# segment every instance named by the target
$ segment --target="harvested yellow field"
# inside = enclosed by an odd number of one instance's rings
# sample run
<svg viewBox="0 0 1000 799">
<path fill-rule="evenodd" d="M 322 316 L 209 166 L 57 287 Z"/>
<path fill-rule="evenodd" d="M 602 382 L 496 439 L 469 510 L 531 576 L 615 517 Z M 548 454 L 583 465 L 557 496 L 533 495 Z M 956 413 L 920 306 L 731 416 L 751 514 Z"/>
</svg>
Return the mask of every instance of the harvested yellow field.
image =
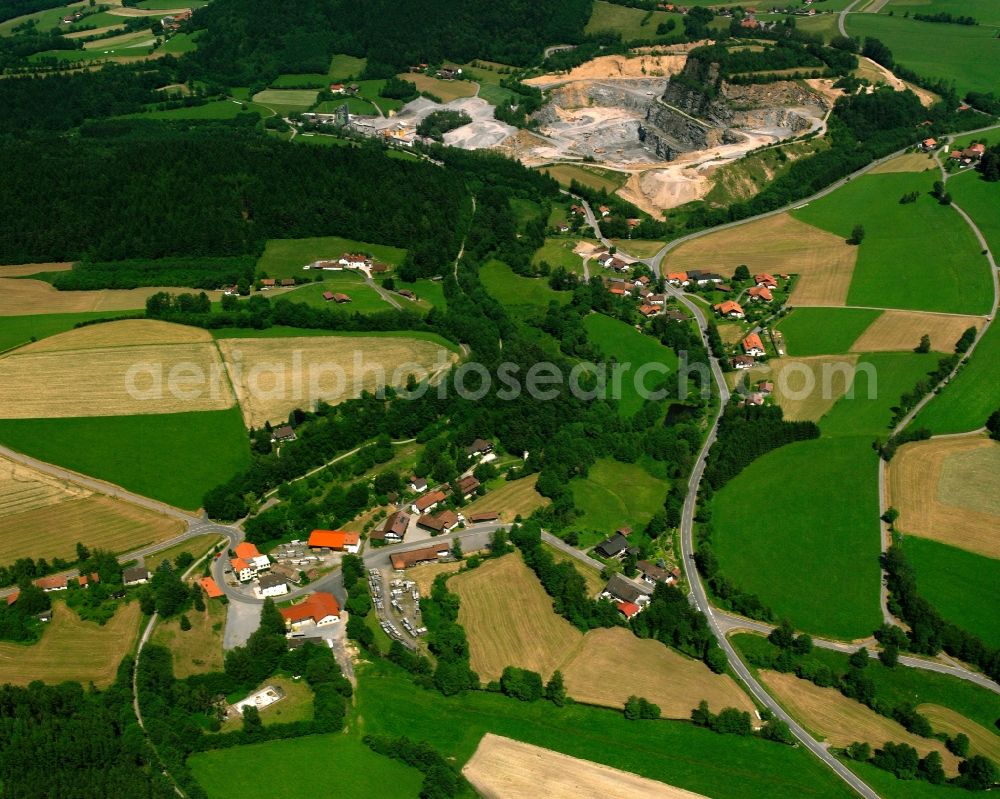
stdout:
<svg viewBox="0 0 1000 799">
<path fill-rule="evenodd" d="M 985 320 L 980 317 L 889 310 L 882 313 L 861 335 L 851 347 L 851 352 L 910 351 L 919 345 L 922 336 L 926 334 L 930 336 L 932 350 L 945 353 L 954 352 L 955 345 L 965 330 L 971 327 L 981 330 Z"/>
<path fill-rule="evenodd" d="M 701 795 L 594 762 L 572 757 L 547 749 L 488 733 L 483 737 L 473 756 L 461 771 L 483 799 L 574 799 L 599 796 L 608 799 L 699 799 Z"/>
<path fill-rule="evenodd" d="M 6 265 L 0 266 L 0 278 L 7 278 L 18 277 L 46 272 L 67 271 L 72 268 L 72 262 L 49 262 L 45 263 L 40 263 L 13 265 Z M 87 31 L 88 35 L 93 35 L 94 31 Z M 71 37 L 67 34 L 67 38 Z"/>
<path fill-rule="evenodd" d="M 47 624 L 40 642 L 29 646 L 0 642 L 0 683 L 26 685 L 36 679 L 54 685 L 64 681 L 74 681 L 86 684 L 92 682 L 100 689 L 113 683 L 121 659 L 132 647 L 137 635 L 141 616 L 138 602 L 133 601 L 121 607 L 113 618 L 104 626 L 81 620 L 77 614 L 63 603 L 56 603 L 53 610 L 53 620 Z"/>
<path fill-rule="evenodd" d="M 478 568 L 455 576 L 448 581 L 449 589 L 460 597 L 459 621 L 468 635 L 471 665 L 484 683 L 499 679 L 505 666 L 514 666 L 539 672 L 546 681 L 551 674 L 584 637 L 580 632 L 553 611 L 551 599 L 517 553 L 486 562 Z"/>
<path fill-rule="evenodd" d="M 656 55 L 644 54 L 634 57 L 619 55 L 600 56 L 584 63 L 567 72 L 547 74 L 525 80 L 526 84 L 543 88 L 549 87 L 556 84 L 580 80 L 637 79 L 660 76 L 667 77 L 680 73 L 687 62 L 687 55 Z"/>
<path fill-rule="evenodd" d="M 978 754 L 989 758 L 995 763 L 1000 762 L 1000 736 L 991 730 L 948 708 L 932 704 L 923 704 L 916 707 L 917 711 L 926 717 L 936 732 L 946 732 L 950 737 L 962 732 L 969 738 L 971 755 Z"/>
<path fill-rule="evenodd" d="M 18 515 L 64 502 L 89 496 L 90 492 L 84 488 L 4 458 L 0 458 L 0 525 L 7 516 Z"/>
<path fill-rule="evenodd" d="M 148 297 L 160 291 L 178 291 L 174 288 L 151 287 L 123 290 L 59 291 L 47 282 L 28 279 L 11 279 L 0 277 L 0 316 L 15 316 L 50 313 L 67 313 L 97 311 L 121 311 L 143 309 Z"/>
<path fill-rule="evenodd" d="M 525 518 L 538 508 L 547 506 L 552 501 L 535 490 L 538 474 L 533 475 L 508 482 L 469 503 L 462 511 L 466 518 L 473 514 L 493 511 L 498 512 L 502 521 L 511 522 L 518 514 Z"/>
<path fill-rule="evenodd" d="M 876 748 L 888 741 L 910 744 L 923 757 L 932 750 L 940 753 L 945 771 L 950 775 L 957 775 L 959 758 L 948 752 L 943 743 L 935 739 L 924 738 L 910 733 L 896 721 L 879 715 L 864 705 L 846 697 L 834 688 L 821 688 L 792 674 L 785 674 L 772 671 L 762 671 L 761 676 L 766 685 L 775 693 L 787 710 L 812 731 L 822 736 L 833 746 L 844 747 L 856 741 L 867 742 Z"/>
<path fill-rule="evenodd" d="M 211 342 L 212 338 L 209 332 L 203 329 L 154 320 L 122 320 L 77 328 L 42 340 L 21 348 L 20 353 L 56 352 L 60 351 L 158 344 L 177 344 Z"/>
<path fill-rule="evenodd" d="M 224 670 L 223 637 L 228 608 L 218 599 L 206 600 L 206 609 L 203 613 L 192 609 L 186 614 L 191 624 L 191 630 L 181 631 L 179 618 L 158 622 L 150 642 L 167 647 L 171 652 L 174 675 L 180 680 L 192 675 Z"/>
<path fill-rule="evenodd" d="M 664 718 L 689 719 L 692 711 L 703 698 L 715 713 L 729 706 L 752 713 L 756 706 L 730 676 L 714 674 L 704 663 L 685 657 L 656 640 L 639 638 L 626 628 L 603 628 L 589 631 L 569 661 L 561 667 L 568 694 L 578 701 L 620 709 L 631 695 L 643 696 L 660 707 Z M 630 665 L 626 672 L 620 671 L 622 662 Z M 606 679 L 609 674 L 618 674 L 615 679 Z"/>
<path fill-rule="evenodd" d="M 436 344 L 425 340 L 393 337 L 334 337 L 330 336 L 263 339 L 230 339 L 219 341 L 226 367 L 240 403 L 247 426 L 259 427 L 266 421 L 284 421 L 295 408 L 312 409 L 319 400 L 334 404 L 360 395 L 363 390 L 374 391 L 378 385 L 402 386 L 411 374 L 419 378 L 438 374 L 458 360 L 456 355 Z"/>
<path fill-rule="evenodd" d="M 928 538 L 993 558 L 1000 558 L 1000 507 L 997 502 L 995 488 L 1000 480 L 1000 444 L 980 434 L 909 443 L 900 448 L 888 466 L 888 478 L 886 482 L 887 504 L 900 511 L 896 527 L 904 533 Z"/>
<path fill-rule="evenodd" d="M 869 174 L 908 172 L 921 172 L 933 169 L 937 169 L 937 165 L 933 158 L 930 154 L 922 152 L 915 152 L 902 155 L 888 161 L 872 169 Z"/>
<path fill-rule="evenodd" d="M 225 409 L 233 405 L 234 398 L 217 350 L 211 342 L 186 344 L 119 346 L 52 350 L 43 346 L 41 351 L 26 347 L 0 358 L 0 418 L 10 419 L 154 414 Z"/>
<path fill-rule="evenodd" d="M 75 544 L 81 542 L 91 549 L 98 548 L 118 553 L 122 553 L 178 536 L 184 531 L 184 524 L 179 520 L 107 496 L 93 495 L 0 517 L 0 548 L 7 563 L 22 557 L 75 559 Z"/>
<path fill-rule="evenodd" d="M 733 380 L 740 381 L 745 373 L 751 386 L 755 386 L 759 380 L 768 380 L 774 383 L 773 400 L 784 410 L 784 418 L 791 421 L 817 421 L 832 408 L 853 382 L 854 370 L 858 359 L 856 355 L 840 355 L 799 358 L 773 358 L 744 372 L 733 373 Z"/>
<path fill-rule="evenodd" d="M 667 255 L 664 264 L 664 271 L 685 271 L 689 269 L 710 269 L 729 276 L 739 264 L 746 264 L 752 272 L 767 272 L 771 274 L 798 274 L 799 278 L 789 300 L 791 306 L 841 306 L 845 304 L 857 256 L 857 248 L 849 245 L 842 238 L 799 221 L 785 213 L 724 230 L 689 241 Z"/>
<path fill-rule="evenodd" d="M 414 84 L 419 92 L 428 92 L 446 103 L 456 99 L 474 96 L 478 90 L 478 85 L 472 81 L 454 80 L 443 80 L 420 73 L 403 73 L 398 76 Z"/>
<path fill-rule="evenodd" d="M 463 564 L 460 560 L 446 563 L 428 563 L 416 566 L 407 570 L 405 578 L 415 582 L 422 596 L 429 596 L 435 579 L 440 574 L 452 574 L 460 570 Z"/>
</svg>

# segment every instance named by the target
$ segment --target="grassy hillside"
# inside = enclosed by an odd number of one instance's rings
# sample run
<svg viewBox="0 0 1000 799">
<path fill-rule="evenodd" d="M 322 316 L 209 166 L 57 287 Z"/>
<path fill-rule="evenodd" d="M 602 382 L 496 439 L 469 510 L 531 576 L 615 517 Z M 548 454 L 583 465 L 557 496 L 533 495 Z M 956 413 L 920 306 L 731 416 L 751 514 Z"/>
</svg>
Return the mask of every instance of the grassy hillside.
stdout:
<svg viewBox="0 0 1000 799">
<path fill-rule="evenodd" d="M 583 548 L 595 544 L 605 536 L 624 526 L 630 526 L 634 529 L 643 529 L 652 516 L 662 505 L 668 486 L 667 482 L 652 476 L 640 466 L 602 458 L 591 467 L 586 478 L 576 478 L 569 483 L 575 506 L 584 514 L 573 523 L 582 533 L 579 544 Z"/>
<path fill-rule="evenodd" d="M 228 410 L 154 415 L 44 419 L 0 420 L 0 442 L 16 450 L 51 463 L 122 486 L 131 491 L 189 510 L 199 509 L 204 492 L 218 485 L 249 464 L 249 446 L 239 407 Z"/>
<path fill-rule="evenodd" d="M 787 351 L 790 356 L 803 357 L 833 354 L 847 354 L 854 342 L 880 314 L 879 310 L 843 308 L 797 308 L 776 326 L 784 334 Z"/>
<path fill-rule="evenodd" d="M 918 173 L 886 173 L 862 176 L 829 195 L 791 212 L 800 220 L 847 238 L 856 224 L 862 224 L 865 230 L 847 300 L 848 305 L 984 314 L 991 308 L 992 282 L 980 249 L 970 229 L 954 210 L 939 204 L 928 194 L 934 178 Z M 920 192 L 916 203 L 900 204 L 899 200 L 905 193 Z"/>
</svg>

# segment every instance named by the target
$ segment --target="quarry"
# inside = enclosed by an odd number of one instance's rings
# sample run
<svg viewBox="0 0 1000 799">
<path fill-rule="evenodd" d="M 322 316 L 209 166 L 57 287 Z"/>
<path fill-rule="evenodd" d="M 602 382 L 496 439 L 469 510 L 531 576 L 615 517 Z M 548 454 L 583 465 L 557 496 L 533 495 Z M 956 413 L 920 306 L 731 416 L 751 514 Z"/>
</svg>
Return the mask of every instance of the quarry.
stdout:
<svg viewBox="0 0 1000 799">
<path fill-rule="evenodd" d="M 547 103 L 534 114 L 538 129 L 529 135 L 522 132 L 503 145 L 529 167 L 586 161 L 628 176 L 619 194 L 657 217 L 662 211 L 702 197 L 712 188 L 711 175 L 721 166 L 734 162 L 752 151 L 813 132 L 822 135 L 831 103 L 822 94 L 797 81 L 781 80 L 768 83 L 742 85 L 718 81 L 717 67 L 679 54 L 658 57 L 598 59 L 561 76 L 544 76 L 528 81 L 547 91 Z M 719 88 L 709 93 L 704 86 Z"/>
</svg>

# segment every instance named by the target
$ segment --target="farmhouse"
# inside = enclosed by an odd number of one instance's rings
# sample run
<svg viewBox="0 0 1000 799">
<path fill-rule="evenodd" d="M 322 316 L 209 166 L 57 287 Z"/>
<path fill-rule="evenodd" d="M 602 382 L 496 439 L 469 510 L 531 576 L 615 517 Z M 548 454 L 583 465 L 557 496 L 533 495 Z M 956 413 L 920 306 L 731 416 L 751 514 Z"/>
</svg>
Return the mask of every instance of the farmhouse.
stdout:
<svg viewBox="0 0 1000 799">
<path fill-rule="evenodd" d="M 921 148 L 926 151 L 932 150 L 937 147 L 937 141 L 934 137 L 930 137 L 923 140 L 921 144 Z"/>
<path fill-rule="evenodd" d="M 450 551 L 446 541 L 442 543 L 400 553 L 394 553 L 391 557 L 391 562 L 394 569 L 401 570 L 423 563 L 435 561 L 448 555 Z"/>
<path fill-rule="evenodd" d="M 618 533 L 595 546 L 594 551 L 600 556 L 606 558 L 620 558 L 625 554 L 629 547 L 627 538 L 620 533 Z"/>
<path fill-rule="evenodd" d="M 288 584 L 284 578 L 275 574 L 268 574 L 261 577 L 258 582 L 258 589 L 261 596 L 265 598 L 279 596 L 286 594 L 289 590 Z"/>
<path fill-rule="evenodd" d="M 308 541 L 309 548 L 326 548 L 335 551 L 341 551 L 356 555 L 360 547 L 360 535 L 356 533 L 339 530 L 322 530 L 316 529 L 311 532 Z"/>
<path fill-rule="evenodd" d="M 239 582 L 246 582 L 252 580 L 256 572 L 248 562 L 240 558 L 233 558 L 230 562 L 231 569 Z"/>
<path fill-rule="evenodd" d="M 481 458 L 493 452 L 495 446 L 492 442 L 479 438 L 471 443 L 466 449 L 467 456 L 472 457 Z"/>
<path fill-rule="evenodd" d="M 458 492 L 463 498 L 467 498 L 475 494 L 481 485 L 479 480 L 474 476 L 470 475 L 460 479 L 457 486 Z"/>
<path fill-rule="evenodd" d="M 363 268 L 371 265 L 371 259 L 360 253 L 343 253 L 338 262 L 343 266 L 356 269 Z"/>
<path fill-rule="evenodd" d="M 652 294 L 647 297 L 647 302 L 652 305 L 659 306 L 664 306 L 666 302 L 666 294 Z"/>
<path fill-rule="evenodd" d="M 289 425 L 282 425 L 272 429 L 272 443 L 278 443 L 296 440 L 296 435 L 293 428 Z"/>
<path fill-rule="evenodd" d="M 682 323 L 686 322 L 688 318 L 683 312 L 672 309 L 668 309 L 663 312 L 666 318 L 672 321 Z"/>
<path fill-rule="evenodd" d="M 346 92 L 345 86 L 341 83 L 331 83 L 329 86 L 330 93 L 337 94 L 342 94 Z"/>
<path fill-rule="evenodd" d="M 327 291 L 322 294 L 323 299 L 328 302 L 335 300 L 335 293 Z"/>
<path fill-rule="evenodd" d="M 601 596 L 619 602 L 632 603 L 641 607 L 648 603 L 650 599 L 650 591 L 647 585 L 641 584 L 622 575 L 615 573 L 609 580 Z"/>
<path fill-rule="evenodd" d="M 346 294 L 342 293 L 337 293 L 333 295 L 333 300 L 338 304 L 350 303 L 352 300 L 350 296 Z"/>
<path fill-rule="evenodd" d="M 372 532 L 370 536 L 371 540 L 376 541 L 383 541 L 394 543 L 402 541 L 408 528 L 411 517 L 403 511 L 397 511 L 389 516 L 383 525 Z"/>
<path fill-rule="evenodd" d="M 664 583 L 670 585 L 675 584 L 680 576 L 679 568 L 675 567 L 669 569 L 647 561 L 639 561 L 637 567 L 644 582 L 651 586 L 655 586 L 658 583 Z"/>
<path fill-rule="evenodd" d="M 668 273 L 666 278 L 668 283 L 675 286 L 688 286 L 690 283 L 688 276 L 686 272 L 674 272 L 672 273 Z"/>
<path fill-rule="evenodd" d="M 772 394 L 774 390 L 774 386 L 773 382 L 765 380 L 761 380 L 758 384 L 757 388 L 760 393 L 766 396 Z"/>
<path fill-rule="evenodd" d="M 447 509 L 435 515 L 425 514 L 418 519 L 417 525 L 435 534 L 448 533 L 452 531 L 461 522 L 461 517 L 453 511 Z"/>
<path fill-rule="evenodd" d="M 743 339 L 742 344 L 743 351 L 746 355 L 758 357 L 767 355 L 760 337 L 757 333 L 751 333 Z"/>
<path fill-rule="evenodd" d="M 257 571 L 270 568 L 270 561 L 267 555 L 262 555 L 254 544 L 244 541 L 237 545 L 234 550 L 237 557 L 246 561 Z"/>
<path fill-rule="evenodd" d="M 736 301 L 728 300 L 721 303 L 714 305 L 712 309 L 724 317 L 734 319 L 741 319 L 745 318 L 745 313 L 742 307 Z"/>
<path fill-rule="evenodd" d="M 630 296 L 631 292 L 623 287 L 615 285 L 613 285 L 609 288 L 609 292 L 613 295 L 618 296 Z"/>
<path fill-rule="evenodd" d="M 336 623 L 340 620 L 341 610 L 338 602 L 332 594 L 325 592 L 315 592 L 299 604 L 279 610 L 285 621 L 286 627 L 292 631 L 298 631 L 304 628 L 321 627 Z"/>
<path fill-rule="evenodd" d="M 417 499 L 411 506 L 412 512 L 423 514 L 432 510 L 441 502 L 446 499 L 446 495 L 441 490 L 435 490 Z"/>
<path fill-rule="evenodd" d="M 711 284 L 723 283 L 723 277 L 717 273 L 707 272 L 699 270 L 687 271 L 687 276 L 688 280 L 702 287 Z"/>
<path fill-rule="evenodd" d="M 771 289 L 777 288 L 777 282 L 775 278 L 769 274 L 765 273 L 761 273 L 754 276 L 754 280 L 757 287 L 763 287 Z"/>
<path fill-rule="evenodd" d="M 421 493 L 427 489 L 428 485 L 425 478 L 413 476 L 409 482 L 410 488 L 416 492 Z"/>
<path fill-rule="evenodd" d="M 260 280 L 261 290 L 269 289 L 276 286 L 276 280 L 271 278 L 265 278 Z"/>
<path fill-rule="evenodd" d="M 773 300 L 773 296 L 771 290 L 765 286 L 759 286 L 757 287 L 751 287 L 748 291 L 748 295 L 751 301 L 760 301 L 769 303 Z"/>
<path fill-rule="evenodd" d="M 641 275 L 634 281 L 636 286 L 648 286 L 650 282 L 649 277 L 645 275 Z"/>
<path fill-rule="evenodd" d="M 151 576 L 149 570 L 143 566 L 138 566 L 125 569 L 122 574 L 123 580 L 123 584 L 127 587 L 144 584 L 148 582 Z"/>
<path fill-rule="evenodd" d="M 656 306 L 648 304 L 644 304 L 638 307 L 639 313 L 648 318 L 660 315 L 661 309 Z"/>
<path fill-rule="evenodd" d="M 415 293 L 410 290 L 406 289 L 401 289 L 397 291 L 399 295 L 411 301 L 416 301 L 417 297 Z"/>
<path fill-rule="evenodd" d="M 618 602 L 616 605 L 617 609 L 625 616 L 626 620 L 630 620 L 643 609 L 637 604 L 630 602 Z"/>
<path fill-rule="evenodd" d="M 611 211 L 609 207 L 605 205 L 601 205 L 598 209 L 602 218 L 610 215 Z"/>
<path fill-rule="evenodd" d="M 283 278 L 280 282 L 281 287 L 293 287 L 297 284 L 294 278 Z"/>
<path fill-rule="evenodd" d="M 205 592 L 208 598 L 219 598 L 223 596 L 223 592 L 213 578 L 209 576 L 210 577 L 204 577 L 199 580 L 199 584 Z"/>
<path fill-rule="evenodd" d="M 494 511 L 486 511 L 478 513 L 472 514 L 468 517 L 468 522 L 472 524 L 496 521 L 499 517 L 499 513 Z"/>
</svg>

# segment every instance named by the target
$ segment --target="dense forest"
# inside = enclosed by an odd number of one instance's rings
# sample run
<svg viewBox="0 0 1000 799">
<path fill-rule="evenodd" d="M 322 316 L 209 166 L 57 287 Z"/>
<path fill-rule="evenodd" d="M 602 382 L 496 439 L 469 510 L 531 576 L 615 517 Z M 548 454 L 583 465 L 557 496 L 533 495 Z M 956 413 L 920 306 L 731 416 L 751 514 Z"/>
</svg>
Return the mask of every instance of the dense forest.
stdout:
<svg viewBox="0 0 1000 799">
<path fill-rule="evenodd" d="M 408 248 L 408 261 L 416 275 L 437 274 L 453 259 L 468 218 L 469 200 L 460 176 L 429 164 L 386 158 L 380 148 L 315 148 L 294 146 L 265 138 L 244 126 L 220 124 L 164 125 L 150 121 L 94 123 L 70 148 L 61 139 L 41 134 L 7 139 L 0 148 L 0 168 L 6 190 L 0 196 L 0 259 L 8 263 L 74 260 L 113 261 L 133 259 L 258 255 L 267 239 L 336 235 Z"/>
<path fill-rule="evenodd" d="M 416 0 L 406 3 L 384 0 L 354 3 L 343 0 L 296 0 L 292 6 L 261 3 L 254 0 L 219 0 L 196 12 L 192 25 L 202 31 L 197 51 L 186 57 L 199 76 L 234 85 L 268 81 L 282 72 L 325 73 L 334 52 L 368 57 L 367 76 L 385 78 L 416 63 L 439 63 L 447 57 L 462 62 L 479 58 L 523 66 L 539 59 L 548 44 L 580 41 L 591 10 L 591 0 L 509 0 L 501 4 L 480 0 Z"/>
<path fill-rule="evenodd" d="M 86 690 L 74 682 L 51 687 L 36 681 L 26 688 L 0 686 L 0 796 L 12 799 L 93 799 L 97 797 L 140 799 L 168 799 L 175 796 L 174 789 L 156 768 L 150 768 L 151 753 L 132 711 L 131 678 L 132 660 L 129 656 L 120 665 L 115 683 L 105 691 Z"/>
<path fill-rule="evenodd" d="M 0 0 L 0 22 L 2 22 L 23 15 L 28 14 L 62 5 L 62 0 Z"/>
</svg>

